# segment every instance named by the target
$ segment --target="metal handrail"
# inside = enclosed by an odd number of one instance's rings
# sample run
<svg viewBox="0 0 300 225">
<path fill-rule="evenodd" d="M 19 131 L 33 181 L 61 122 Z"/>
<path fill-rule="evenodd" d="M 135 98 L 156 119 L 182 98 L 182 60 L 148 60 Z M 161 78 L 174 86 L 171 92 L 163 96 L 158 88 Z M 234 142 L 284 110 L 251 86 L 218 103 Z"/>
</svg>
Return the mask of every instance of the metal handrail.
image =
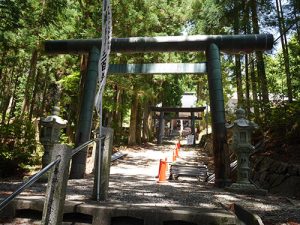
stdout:
<svg viewBox="0 0 300 225">
<path fill-rule="evenodd" d="M 34 175 L 27 181 L 22 184 L 17 190 L 3 200 L 0 204 L 0 211 L 6 207 L 11 201 L 25 189 L 29 187 L 34 183 L 43 175 L 54 166 L 61 162 L 61 158 L 59 155 L 58 158 L 50 163 L 49 164 Z M 71 158 L 77 153 L 86 147 L 91 143 L 105 138 L 105 135 L 100 136 L 102 137 L 95 138 L 88 141 L 77 147 L 72 150 Z"/>
<path fill-rule="evenodd" d="M 7 204 L 11 202 L 15 197 L 21 193 L 24 189 L 29 187 L 34 183 L 44 174 L 54 166 L 60 162 L 61 160 L 60 155 L 57 159 L 49 164 L 37 173 L 30 178 L 27 182 L 23 183 L 21 187 L 20 187 L 14 192 L 9 196 L 3 200 L 0 204 L 0 211 L 7 206 Z"/>
<path fill-rule="evenodd" d="M 100 136 L 102 137 L 98 137 L 90 140 L 86 142 L 72 150 L 72 152 L 71 157 L 72 157 L 84 148 L 86 147 L 91 143 L 95 141 L 97 141 L 101 140 L 105 138 L 105 135 Z"/>
</svg>

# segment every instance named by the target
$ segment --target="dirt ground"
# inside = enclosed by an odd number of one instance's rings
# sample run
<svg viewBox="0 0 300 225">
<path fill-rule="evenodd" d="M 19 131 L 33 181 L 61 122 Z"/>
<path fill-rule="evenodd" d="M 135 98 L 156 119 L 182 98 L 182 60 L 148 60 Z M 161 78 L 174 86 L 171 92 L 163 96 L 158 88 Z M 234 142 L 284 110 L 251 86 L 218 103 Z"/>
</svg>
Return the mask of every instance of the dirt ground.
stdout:
<svg viewBox="0 0 300 225">
<path fill-rule="evenodd" d="M 201 182 L 195 178 L 181 177 L 177 180 L 169 181 L 162 183 L 157 183 L 157 179 L 159 163 L 159 159 L 163 159 L 168 158 L 168 161 L 172 161 L 172 153 L 175 147 L 175 141 L 159 146 L 151 143 L 141 147 L 122 147 L 115 149 L 128 155 L 112 163 L 108 196 L 107 202 L 138 205 L 155 206 L 165 206 L 169 207 L 178 206 L 186 206 L 188 207 L 218 209 L 230 209 L 233 203 L 237 203 L 254 213 L 260 216 L 265 224 L 300 224 L 300 200 L 269 194 L 265 196 L 255 195 L 249 195 L 233 193 L 215 187 L 211 184 L 205 182 Z M 67 199 L 70 200 L 90 201 L 93 185 L 93 174 L 88 174 L 85 179 L 75 180 L 69 180 L 67 191 Z M 206 164 L 212 173 L 213 163 L 212 156 L 202 148 L 194 148 L 187 146 L 182 146 L 179 152 L 179 161 Z M 3 197 L 15 190 L 22 182 L 14 180 L 9 180 L 0 182 L 0 197 Z M 34 195 L 43 196 L 46 186 L 44 183 L 38 183 L 29 188 L 22 196 Z"/>
</svg>

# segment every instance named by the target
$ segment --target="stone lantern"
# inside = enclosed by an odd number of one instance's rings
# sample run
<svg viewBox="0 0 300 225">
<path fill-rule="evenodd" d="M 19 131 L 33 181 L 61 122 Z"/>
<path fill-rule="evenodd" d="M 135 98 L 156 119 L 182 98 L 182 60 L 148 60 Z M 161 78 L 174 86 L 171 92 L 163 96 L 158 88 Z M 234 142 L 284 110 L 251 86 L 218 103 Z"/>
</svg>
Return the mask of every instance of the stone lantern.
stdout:
<svg viewBox="0 0 300 225">
<path fill-rule="evenodd" d="M 233 145 L 232 143 L 233 150 L 236 155 L 237 159 L 237 182 L 232 184 L 228 189 L 234 189 L 242 191 L 247 191 L 251 190 L 253 191 L 257 188 L 252 184 L 250 183 L 249 178 L 250 167 L 249 166 L 249 156 L 254 151 L 254 147 L 251 143 L 251 137 L 253 130 L 258 128 L 258 125 L 250 121 L 245 118 L 245 110 L 240 108 L 236 110 L 236 119 L 233 124 L 226 124 L 226 128 L 233 128 Z"/>
<path fill-rule="evenodd" d="M 54 106 L 52 111 L 52 115 L 45 117 L 47 118 L 42 118 L 40 122 L 41 129 L 40 134 L 40 140 L 42 144 L 44 147 L 44 154 L 42 158 L 42 166 L 43 168 L 48 164 L 50 163 L 51 155 L 51 151 L 53 147 L 53 145 L 59 143 L 60 136 L 61 132 L 61 129 L 65 128 L 67 124 L 67 120 L 63 120 L 59 115 L 60 110 L 58 106 Z"/>
</svg>

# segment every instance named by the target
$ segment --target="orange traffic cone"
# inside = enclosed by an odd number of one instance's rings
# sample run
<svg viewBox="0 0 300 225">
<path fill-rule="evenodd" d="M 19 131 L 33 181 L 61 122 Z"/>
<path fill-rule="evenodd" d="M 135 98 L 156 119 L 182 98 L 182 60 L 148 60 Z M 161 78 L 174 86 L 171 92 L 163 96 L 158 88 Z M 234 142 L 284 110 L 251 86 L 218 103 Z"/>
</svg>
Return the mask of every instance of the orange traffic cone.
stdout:
<svg viewBox="0 0 300 225">
<path fill-rule="evenodd" d="M 179 157 L 179 149 L 176 145 L 175 152 L 176 157 Z"/>
<path fill-rule="evenodd" d="M 166 171 L 168 171 L 168 162 L 167 157 L 165 157 L 166 167 Z"/>
<path fill-rule="evenodd" d="M 163 159 L 160 159 L 159 166 L 158 175 L 154 177 L 156 178 L 159 178 L 159 176 L 161 169 L 161 160 Z"/>
<path fill-rule="evenodd" d="M 160 159 L 159 168 L 157 177 L 156 175 L 155 178 L 159 178 L 159 175 L 161 170 L 161 166 L 162 162 L 161 164 L 162 159 Z M 166 172 L 168 169 L 168 165 L 166 164 Z M 166 163 L 167 162 L 167 156 L 165 159 Z"/>
<path fill-rule="evenodd" d="M 176 155 L 176 150 L 173 150 L 173 162 L 176 161 L 177 156 Z"/>
<path fill-rule="evenodd" d="M 156 182 L 160 183 L 167 182 L 166 179 L 167 162 L 167 161 L 160 159 L 160 164 L 159 168 L 160 168 L 159 172 L 158 181 Z"/>
</svg>

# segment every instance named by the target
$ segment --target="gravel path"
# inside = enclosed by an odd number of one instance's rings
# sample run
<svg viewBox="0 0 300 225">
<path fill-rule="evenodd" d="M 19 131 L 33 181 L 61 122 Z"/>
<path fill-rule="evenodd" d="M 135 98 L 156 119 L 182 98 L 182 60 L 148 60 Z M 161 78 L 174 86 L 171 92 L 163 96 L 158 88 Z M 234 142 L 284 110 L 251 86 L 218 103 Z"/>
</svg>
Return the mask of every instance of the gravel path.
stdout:
<svg viewBox="0 0 300 225">
<path fill-rule="evenodd" d="M 164 206 L 168 207 L 179 206 L 197 207 L 215 209 L 223 208 L 230 209 L 231 204 L 237 203 L 258 214 L 266 224 L 283 224 L 289 222 L 300 223 L 300 201 L 295 199 L 272 195 L 262 196 L 256 196 L 244 195 L 232 193 L 216 188 L 211 184 L 200 182 L 195 178 L 188 178 L 180 177 L 179 180 L 162 183 L 158 183 L 155 177 L 158 173 L 159 159 L 168 157 L 168 161 L 171 160 L 172 152 L 176 145 L 155 146 L 157 145 L 148 145 L 147 147 L 127 148 L 121 148 L 120 151 L 127 154 L 127 156 L 114 162 L 111 167 L 111 172 L 108 197 L 107 202 L 114 203 L 131 204 L 153 206 Z M 87 175 L 86 179 L 76 180 L 72 180 L 68 181 L 67 198 L 69 200 L 90 201 L 93 185 L 93 175 Z M 183 147 L 180 151 L 181 160 L 196 161 L 200 159 L 204 161 L 208 158 L 207 154 L 198 150 L 191 148 Z M 4 196 L 17 188 L 21 184 L 18 181 L 0 182 L 0 196 Z M 30 195 L 43 195 L 47 184 L 35 184 L 28 190 L 22 194 L 23 196 Z"/>
</svg>

